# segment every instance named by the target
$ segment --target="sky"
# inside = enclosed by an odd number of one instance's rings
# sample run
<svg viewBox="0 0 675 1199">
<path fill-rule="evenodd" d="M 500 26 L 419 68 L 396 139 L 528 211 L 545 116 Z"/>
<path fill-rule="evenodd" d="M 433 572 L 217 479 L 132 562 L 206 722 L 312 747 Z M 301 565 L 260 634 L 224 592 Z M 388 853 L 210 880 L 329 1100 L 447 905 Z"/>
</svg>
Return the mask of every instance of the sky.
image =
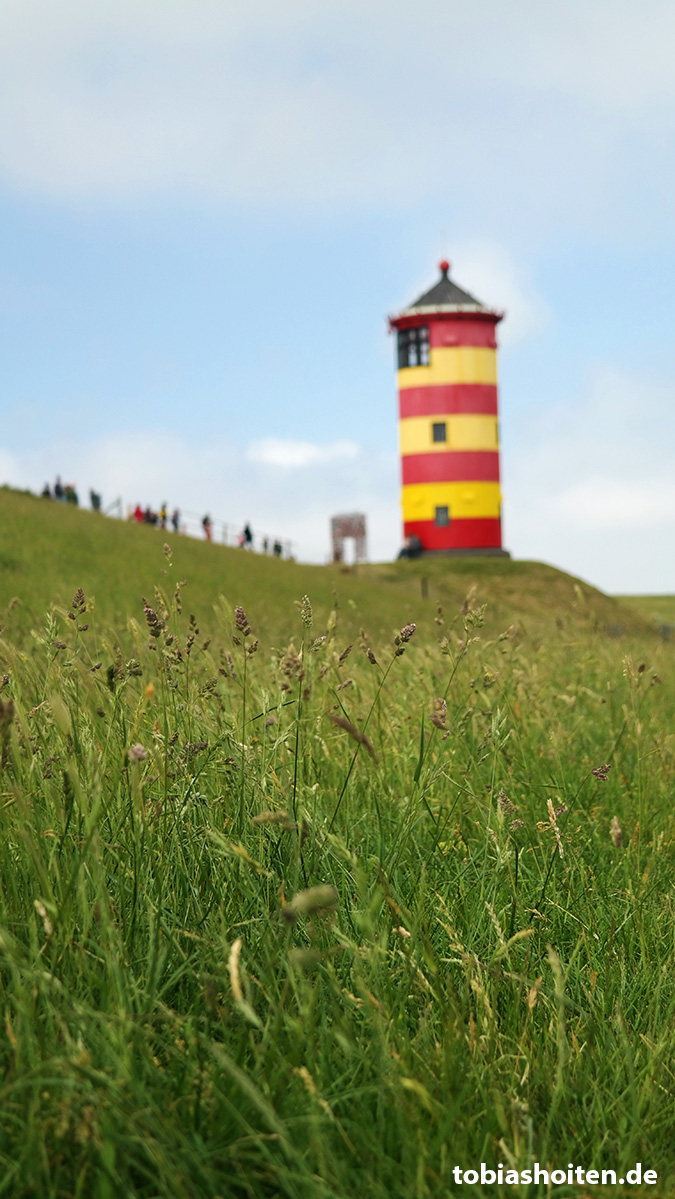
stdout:
<svg viewBox="0 0 675 1199">
<path fill-rule="evenodd" d="M 499 355 L 504 542 L 515 558 L 543 559 L 614 593 L 675 592 L 675 299 L 675 154 L 675 5 L 659 0 L 511 0 L 416 0 L 63 0 L 0 0 L 0 482 L 38 491 L 58 474 L 76 483 L 83 503 L 94 487 L 108 504 L 169 506 L 242 526 L 290 540 L 302 561 L 326 562 L 332 513 L 365 511 L 371 560 L 392 559 L 401 545 L 394 348 L 386 320 L 434 284 L 441 257 L 451 260 L 453 279 L 485 303 L 504 310 Z"/>
</svg>

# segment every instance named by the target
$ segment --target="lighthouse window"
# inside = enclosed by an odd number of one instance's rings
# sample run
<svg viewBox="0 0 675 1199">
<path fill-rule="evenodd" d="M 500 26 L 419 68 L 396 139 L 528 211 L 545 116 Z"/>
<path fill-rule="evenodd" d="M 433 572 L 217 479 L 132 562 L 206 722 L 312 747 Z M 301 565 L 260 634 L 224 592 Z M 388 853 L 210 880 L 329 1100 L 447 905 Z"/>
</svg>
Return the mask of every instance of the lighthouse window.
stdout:
<svg viewBox="0 0 675 1199">
<path fill-rule="evenodd" d="M 447 427 L 446 422 L 432 423 L 432 439 L 434 443 L 445 443 L 447 440 Z"/>
<path fill-rule="evenodd" d="M 449 506 L 437 506 L 435 510 L 435 523 L 436 527 L 447 527 L 450 522 Z"/>
<path fill-rule="evenodd" d="M 409 367 L 429 365 L 429 331 L 427 326 L 398 330 L 398 366 L 400 370 Z"/>
</svg>

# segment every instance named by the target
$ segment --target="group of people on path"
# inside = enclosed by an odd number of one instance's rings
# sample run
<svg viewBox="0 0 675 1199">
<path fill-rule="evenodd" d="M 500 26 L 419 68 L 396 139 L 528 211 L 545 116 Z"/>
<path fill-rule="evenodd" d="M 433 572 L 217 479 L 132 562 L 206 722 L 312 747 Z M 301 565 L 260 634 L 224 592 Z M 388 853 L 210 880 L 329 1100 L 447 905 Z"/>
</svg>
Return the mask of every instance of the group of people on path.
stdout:
<svg viewBox="0 0 675 1199">
<path fill-rule="evenodd" d="M 237 537 L 237 545 L 243 549 L 254 549 L 254 536 L 250 525 L 247 521 L 243 528 Z M 208 541 L 212 541 L 212 523 L 210 515 L 206 514 L 202 520 L 202 526 L 204 530 L 205 536 Z M 278 557 L 282 557 L 283 553 L 283 545 L 278 539 L 273 542 L 272 549 L 274 556 Z M 263 554 L 268 554 L 270 550 L 270 539 L 266 536 L 262 538 L 261 546 Z"/>
<path fill-rule="evenodd" d="M 237 543 L 240 548 L 252 548 L 253 542 L 253 534 L 248 521 L 237 538 Z M 207 541 L 211 541 L 213 529 L 212 522 L 210 515 L 206 513 L 201 522 L 205 535 Z"/>
<path fill-rule="evenodd" d="M 272 544 L 272 550 L 273 556 L 280 558 L 283 556 L 283 544 L 276 538 Z M 264 537 L 262 543 L 262 551 L 266 556 L 270 551 L 270 545 L 268 537 Z"/>
<path fill-rule="evenodd" d="M 58 474 L 52 488 L 48 482 L 46 482 L 41 493 L 42 498 L 53 499 L 59 502 L 68 503 L 79 507 L 79 498 L 75 484 L 70 483 L 64 484 Z M 92 511 L 101 512 L 102 498 L 100 493 L 90 489 L 89 495 Z"/>
<path fill-rule="evenodd" d="M 43 498 L 55 499 L 60 502 L 70 503 L 78 507 L 79 503 L 79 499 L 75 485 L 70 483 L 64 485 L 58 475 L 52 489 L 49 483 L 45 483 L 44 487 L 41 494 Z"/>
<path fill-rule="evenodd" d="M 148 505 L 144 509 L 138 502 L 134 509 L 128 508 L 128 518 L 138 523 L 151 525 L 161 530 L 166 530 L 170 527 L 175 533 L 181 532 L 181 512 L 176 506 L 169 517 L 167 504 L 163 503 L 157 512 Z M 54 484 L 45 483 L 41 497 L 79 506 L 79 499 L 75 484 L 64 484 L 58 475 Z M 260 541 L 261 552 L 266 555 L 270 553 L 279 558 L 283 557 L 283 543 L 276 538 L 273 542 L 265 535 Z M 236 540 L 239 548 L 252 550 L 254 546 L 254 535 L 249 522 L 246 522 Z M 201 523 L 206 540 L 210 542 L 213 538 L 213 521 L 208 513 L 202 518 Z M 92 511 L 102 512 L 102 495 L 90 489 L 89 495 Z"/>
<path fill-rule="evenodd" d="M 144 509 L 138 503 L 132 513 L 132 519 L 139 523 L 144 523 L 152 525 L 162 530 L 168 529 L 168 510 L 165 502 L 161 507 L 157 513 L 148 506 Z M 175 533 L 180 532 L 180 509 L 174 508 L 170 520 L 171 527 Z"/>
<path fill-rule="evenodd" d="M 253 549 L 253 533 L 247 521 L 237 540 L 239 548 L 249 549 Z M 283 547 L 281 542 L 276 538 L 272 544 L 272 552 L 275 557 L 282 557 L 283 553 Z M 268 537 L 264 536 L 261 542 L 262 553 L 266 555 L 270 552 L 270 541 Z"/>
</svg>

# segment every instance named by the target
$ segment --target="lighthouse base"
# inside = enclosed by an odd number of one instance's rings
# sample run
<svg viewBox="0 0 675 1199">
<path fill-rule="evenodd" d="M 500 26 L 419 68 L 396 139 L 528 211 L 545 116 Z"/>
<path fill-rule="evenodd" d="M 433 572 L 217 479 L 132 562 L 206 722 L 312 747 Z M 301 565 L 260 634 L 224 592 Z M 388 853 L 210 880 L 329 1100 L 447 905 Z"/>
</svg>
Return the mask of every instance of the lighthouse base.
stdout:
<svg viewBox="0 0 675 1199">
<path fill-rule="evenodd" d="M 419 557 L 494 557 L 511 558 L 510 552 L 500 547 L 476 547 L 474 548 L 463 548 L 422 550 Z"/>
</svg>

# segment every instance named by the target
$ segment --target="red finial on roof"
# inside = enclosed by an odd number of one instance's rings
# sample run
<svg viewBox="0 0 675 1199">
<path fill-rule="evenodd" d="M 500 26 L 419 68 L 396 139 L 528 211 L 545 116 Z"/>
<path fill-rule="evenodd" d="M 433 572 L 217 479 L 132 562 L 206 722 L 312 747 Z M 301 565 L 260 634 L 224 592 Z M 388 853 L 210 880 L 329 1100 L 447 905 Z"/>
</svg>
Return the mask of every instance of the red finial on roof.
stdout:
<svg viewBox="0 0 675 1199">
<path fill-rule="evenodd" d="M 439 262 L 439 267 L 444 276 L 448 274 L 450 267 L 450 263 L 444 259 Z"/>
</svg>

